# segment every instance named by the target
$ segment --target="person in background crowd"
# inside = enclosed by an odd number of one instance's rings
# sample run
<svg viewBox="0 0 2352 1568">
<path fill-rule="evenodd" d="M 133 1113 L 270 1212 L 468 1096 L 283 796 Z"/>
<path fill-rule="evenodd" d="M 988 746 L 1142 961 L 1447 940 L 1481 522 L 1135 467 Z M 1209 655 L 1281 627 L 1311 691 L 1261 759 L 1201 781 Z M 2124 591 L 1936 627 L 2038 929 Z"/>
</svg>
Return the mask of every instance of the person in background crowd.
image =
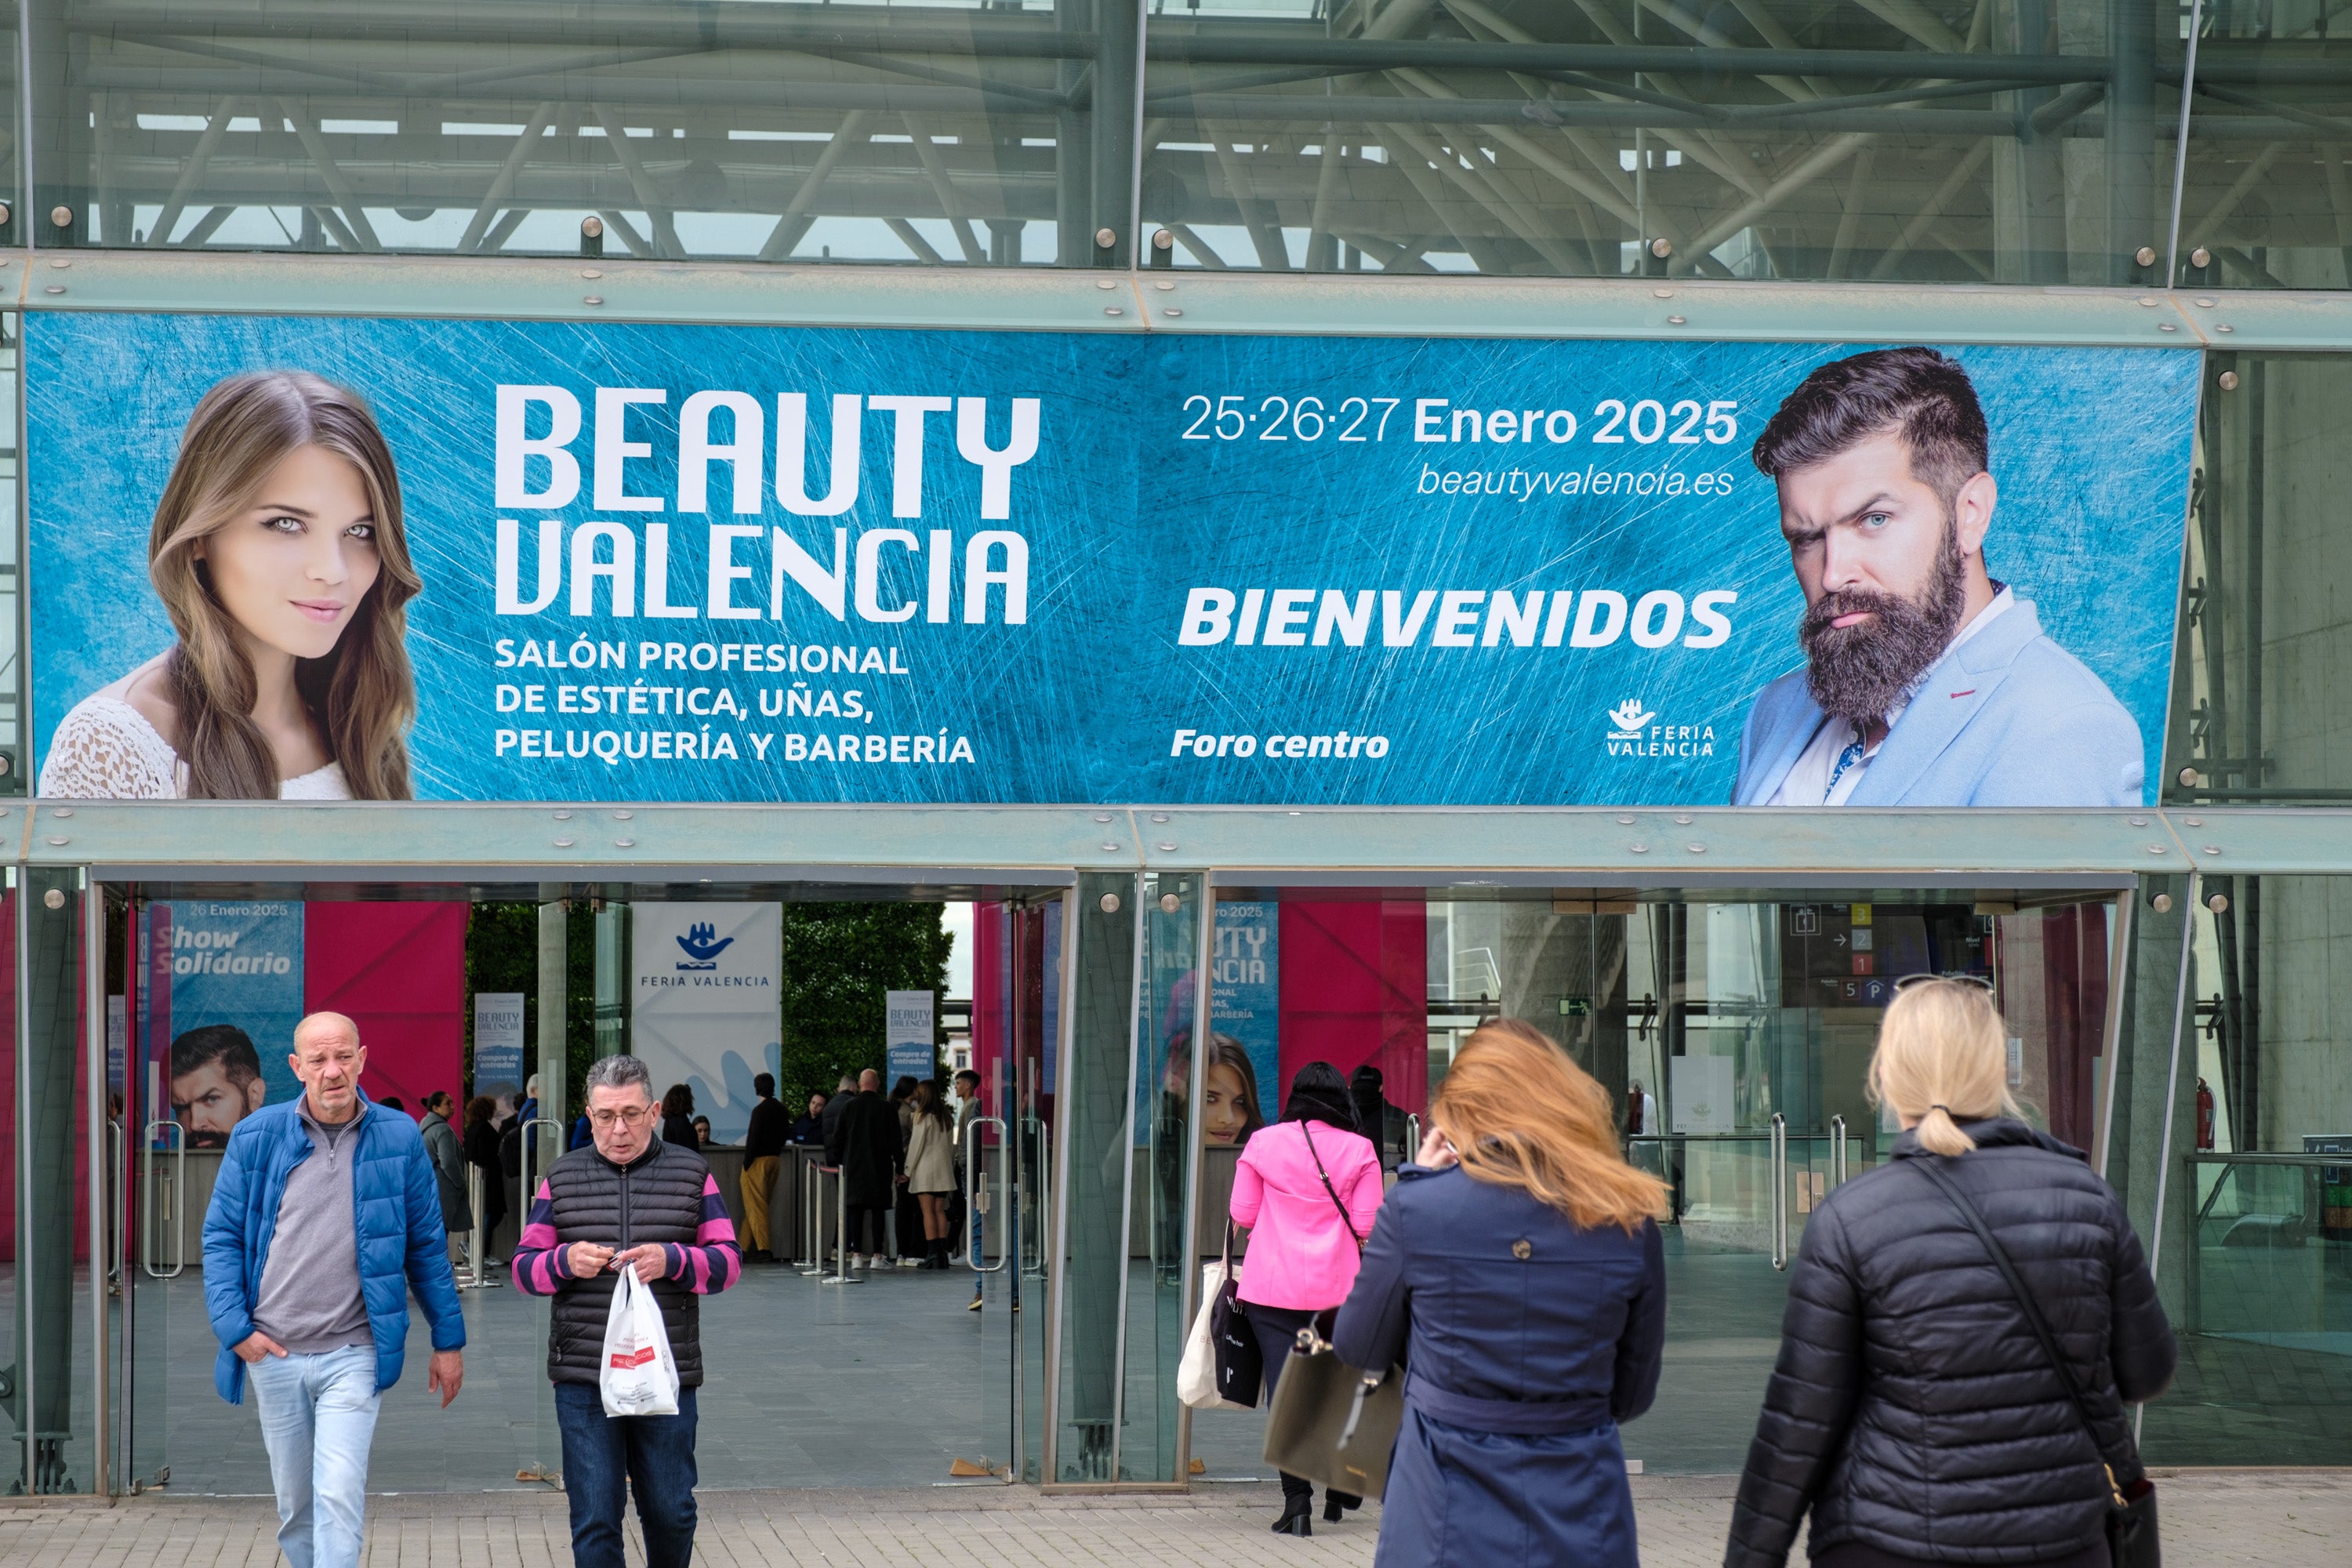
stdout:
<svg viewBox="0 0 2352 1568">
<path fill-rule="evenodd" d="M 695 1148 L 706 1149 L 711 1144 L 712 1137 L 711 1124 L 708 1116 L 698 1114 L 693 1118 L 692 1125 L 695 1135 Z"/>
<path fill-rule="evenodd" d="M 662 1140 L 689 1150 L 699 1148 L 693 1123 L 694 1100 L 690 1089 L 681 1082 L 669 1087 L 662 1097 L 660 1104 L 661 1118 L 658 1133 Z"/>
<path fill-rule="evenodd" d="M 2039 1568 L 2109 1568 L 2104 1521 L 2112 1493 L 2141 1480 L 2129 1405 L 2157 1397 L 2175 1372 L 2177 1347 L 2139 1242 L 2118 1198 L 2077 1151 L 2024 1123 L 2006 1088 L 2008 1029 L 1983 982 L 1929 978 L 1902 985 L 1885 1014 L 1867 1085 L 1872 1100 L 1893 1109 L 1902 1129 L 1887 1162 L 1841 1184 L 1812 1210 L 1790 1280 L 1780 1351 L 1735 1501 L 1727 1568 L 1779 1568 L 1810 1511 L 1809 1554 L 1817 1568 L 1897 1568 L 1924 1563 L 2033 1563 Z M 2095 1426 L 2088 1429 L 1974 1223 L 1922 1168 L 1932 1165 L 1974 1206 L 2040 1307 Z"/>
<path fill-rule="evenodd" d="M 912 1119 L 905 1159 L 906 1186 L 918 1205 L 925 1246 L 919 1268 L 933 1270 L 949 1269 L 948 1198 L 955 1190 L 954 1135 L 948 1106 L 933 1082 L 919 1081 L 909 1099 Z"/>
<path fill-rule="evenodd" d="M 795 1145 L 822 1144 L 824 1140 L 823 1121 L 831 1097 L 820 1092 L 809 1095 L 805 1114 L 796 1120 L 793 1124 L 790 1141 Z"/>
<path fill-rule="evenodd" d="M 924 1237 L 921 1208 L 906 1186 L 906 1156 L 913 1131 L 914 1112 L 912 1100 L 918 1080 L 913 1075 L 902 1075 L 894 1085 L 890 1098 L 899 1128 L 899 1173 L 891 1212 L 898 1267 L 912 1268 L 919 1266 Z"/>
<path fill-rule="evenodd" d="M 567 1151 L 588 1146 L 593 1141 L 593 1132 L 590 1120 L 584 1109 L 574 1120 L 568 1137 Z"/>
<path fill-rule="evenodd" d="M 1384 1078 L 1380 1068 L 1369 1063 L 1359 1066 L 1349 1077 L 1350 1091 L 1361 1129 L 1374 1143 L 1384 1171 L 1395 1169 L 1406 1152 L 1402 1148 L 1405 1131 L 1403 1115 L 1385 1100 L 1383 1092 Z"/>
<path fill-rule="evenodd" d="M 841 1244 L 845 1255 L 844 1269 L 865 1268 L 869 1239 L 875 1258 L 880 1259 L 896 1190 L 897 1166 L 901 1149 L 896 1110 L 881 1093 L 879 1073 L 868 1068 L 860 1075 L 856 1094 L 849 1096 L 827 1142 L 826 1163 L 840 1171 L 847 1233 Z"/>
<path fill-rule="evenodd" d="M 743 1149 L 744 1163 L 739 1184 L 745 1214 L 746 1262 L 773 1260 L 770 1229 L 770 1203 L 780 1157 L 788 1139 L 785 1109 L 775 1097 L 775 1080 L 771 1073 L 756 1074 L 752 1083 L 757 1099 L 749 1117 Z"/>
<path fill-rule="evenodd" d="M 462 1388 L 464 1331 L 432 1164 L 415 1122 L 370 1105 L 360 1086 L 366 1058 L 355 1024 L 342 1015 L 318 1012 L 297 1025 L 289 1063 L 303 1094 L 244 1118 L 226 1143 L 202 1230 L 205 1310 L 220 1345 L 214 1381 L 223 1399 L 239 1405 L 248 1380 L 256 1394 L 279 1520 L 277 1543 L 291 1568 L 357 1568 L 363 1545 L 367 1466 L 382 1394 L 403 1373 L 412 1291 L 430 1326 L 429 1388 L 446 1408 Z"/>
<path fill-rule="evenodd" d="M 455 1111 L 454 1099 L 446 1091 L 436 1090 L 428 1095 L 419 1130 L 436 1176 L 444 1226 L 452 1242 L 469 1233 L 472 1222 L 466 1174 L 467 1165 L 457 1132 L 450 1123 Z"/>
<path fill-rule="evenodd" d="M 1295 1077 L 1281 1121 L 1253 1135 L 1237 1163 L 1230 1205 L 1232 1221 L 1250 1231 L 1247 1265 L 1242 1268 L 1238 1296 L 1264 1358 L 1265 1393 L 1270 1401 L 1299 1328 L 1345 1300 L 1357 1275 L 1360 1252 L 1383 1198 L 1382 1174 L 1372 1144 L 1358 1131 L 1354 1106 L 1346 1082 L 1329 1063 L 1318 1061 L 1303 1066 Z M 1305 1479 L 1283 1473 L 1284 1510 L 1272 1528 L 1278 1533 L 1311 1536 L 1312 1484 Z M 1334 1521 L 1362 1500 L 1334 1491 L 1327 1497 L 1326 1520 Z"/>
<path fill-rule="evenodd" d="M 1664 1184 L 1624 1163 L 1610 1095 L 1530 1024 L 1507 1018 L 1477 1028 L 1464 1044 L 1435 1097 L 1423 1144 L 1381 1209 L 1331 1340 L 1339 1358 L 1368 1371 L 1406 1365 L 1405 1410 L 1384 1496 L 1376 1565 L 1412 1568 L 1427 1563 L 1536 1563 L 1638 1568 L 1635 1524 L 1618 1426 L 1650 1407 L 1660 1377 L 1665 1316 L 1663 1247 L 1654 1216 L 1664 1209 Z"/>
<path fill-rule="evenodd" d="M 1630 1086 L 1627 1105 L 1627 1136 L 1654 1136 L 1658 1133 L 1656 1103 L 1654 1096 L 1647 1092 L 1640 1080 L 1633 1080 Z"/>
<path fill-rule="evenodd" d="M 1244 1144 L 1265 1123 L 1259 1102 L 1255 1073 L 1245 1046 L 1233 1037 L 1214 1033 L 1204 1080 L 1202 1122 L 1206 1142 L 1223 1145 Z"/>
<path fill-rule="evenodd" d="M 845 1073 L 840 1079 L 835 1090 L 821 1113 L 820 1142 L 830 1143 L 839 1121 L 859 1091 L 859 1080 L 856 1076 Z"/>
<path fill-rule="evenodd" d="M 375 1103 L 386 1110 L 406 1115 L 404 1103 L 400 1098 L 393 1096 L 384 1096 Z"/>
<path fill-rule="evenodd" d="M 567 1152 L 555 1161 L 536 1190 L 513 1259 L 513 1283 L 525 1293 L 552 1297 L 548 1365 L 554 1390 L 575 1568 L 624 1568 L 623 1513 L 633 1494 L 644 1541 L 646 1568 L 689 1568 L 696 1524 L 698 1390 L 705 1379 L 698 1342 L 699 1299 L 729 1289 L 740 1276 L 741 1258 L 717 1180 L 691 1143 L 655 1138 L 650 1072 L 640 1059 L 617 1054 L 594 1062 L 586 1076 L 586 1102 L 596 1137 L 593 1148 Z M 600 1390 L 602 1351 L 612 1297 L 622 1268 L 633 1268 L 657 1300 L 679 1379 L 677 1415 L 608 1416 Z"/>
<path fill-rule="evenodd" d="M 170 1052 L 170 1101 L 190 1148 L 223 1147 L 236 1125 L 265 1104 L 267 1090 L 257 1049 L 247 1033 L 232 1025 L 207 1025 L 186 1030 L 173 1040 Z"/>
<path fill-rule="evenodd" d="M 968 1067 L 956 1072 L 953 1081 L 959 1104 L 954 1131 L 955 1170 L 960 1193 L 967 1175 L 967 1152 L 972 1147 L 968 1133 L 972 1123 L 987 1114 L 982 1103 L 981 1074 Z M 961 1193 L 965 1217 L 964 1256 L 969 1263 L 982 1261 L 978 1256 L 985 1247 L 985 1216 L 969 1191 Z M 982 1310 L 984 1304 L 984 1276 L 974 1272 L 974 1294 L 966 1310 Z"/>
<path fill-rule="evenodd" d="M 494 1235 L 507 1214 L 507 1181 L 501 1163 L 501 1134 L 495 1121 L 497 1102 L 488 1096 L 478 1096 L 466 1105 L 462 1149 L 467 1163 L 482 1171 L 483 1193 L 481 1225 L 486 1254 L 494 1248 Z M 496 1266 L 499 1260 L 488 1256 L 480 1261 L 483 1267 Z"/>
</svg>

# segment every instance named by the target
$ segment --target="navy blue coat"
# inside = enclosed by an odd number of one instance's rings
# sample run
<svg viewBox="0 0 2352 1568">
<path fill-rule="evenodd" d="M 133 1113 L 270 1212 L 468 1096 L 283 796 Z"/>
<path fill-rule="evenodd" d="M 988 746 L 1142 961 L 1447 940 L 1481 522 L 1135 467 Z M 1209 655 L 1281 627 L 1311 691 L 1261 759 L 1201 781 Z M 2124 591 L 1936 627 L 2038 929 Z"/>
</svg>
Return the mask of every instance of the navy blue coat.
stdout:
<svg viewBox="0 0 2352 1568">
<path fill-rule="evenodd" d="M 1662 1246 L 1656 1226 L 1587 1230 L 1517 1189 L 1407 1163 L 1380 1212 L 1355 1286 L 1339 1315 L 1332 1343 L 1343 1362 L 1370 1370 L 1407 1363 L 1406 1410 L 1383 1500 L 1377 1568 L 1420 1568 L 1432 1563 L 1575 1563 L 1580 1568 L 1637 1568 L 1636 1532 L 1617 1424 L 1649 1408 L 1660 1378 L 1665 1310 Z"/>
</svg>

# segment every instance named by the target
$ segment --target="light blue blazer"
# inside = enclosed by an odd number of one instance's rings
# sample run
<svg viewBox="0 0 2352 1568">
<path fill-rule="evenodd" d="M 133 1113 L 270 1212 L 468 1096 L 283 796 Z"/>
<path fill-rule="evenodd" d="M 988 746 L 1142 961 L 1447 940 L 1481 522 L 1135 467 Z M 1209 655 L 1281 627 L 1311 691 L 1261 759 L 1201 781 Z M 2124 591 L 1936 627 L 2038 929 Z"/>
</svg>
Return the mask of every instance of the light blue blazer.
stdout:
<svg viewBox="0 0 2352 1568">
<path fill-rule="evenodd" d="M 2139 726 L 2098 677 L 2042 631 L 2032 603 L 2021 599 L 1932 668 L 1846 803 L 1853 805 L 2139 806 L 2144 804 L 2145 752 Z M 1743 728 L 1733 804 L 1747 806 L 1769 802 L 1825 720 L 1801 668 L 1775 679 L 1758 695 Z"/>
</svg>

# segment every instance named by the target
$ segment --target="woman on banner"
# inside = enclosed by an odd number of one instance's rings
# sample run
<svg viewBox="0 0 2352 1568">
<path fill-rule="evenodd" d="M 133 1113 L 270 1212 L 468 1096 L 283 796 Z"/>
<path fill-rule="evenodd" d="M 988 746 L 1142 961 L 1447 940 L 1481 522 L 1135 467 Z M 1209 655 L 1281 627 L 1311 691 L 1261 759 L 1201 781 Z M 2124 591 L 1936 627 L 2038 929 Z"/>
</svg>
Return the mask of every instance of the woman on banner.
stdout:
<svg viewBox="0 0 2352 1568">
<path fill-rule="evenodd" d="M 423 589 L 405 546 L 399 481 L 390 448 L 359 395 L 303 372 L 262 372 L 231 376 L 208 390 L 191 416 L 150 528 L 149 575 L 177 634 L 174 646 L 82 700 L 58 724 L 40 772 L 41 795 L 71 798 L 412 799 L 406 736 L 416 705 L 405 645 L 405 605 Z"/>
</svg>

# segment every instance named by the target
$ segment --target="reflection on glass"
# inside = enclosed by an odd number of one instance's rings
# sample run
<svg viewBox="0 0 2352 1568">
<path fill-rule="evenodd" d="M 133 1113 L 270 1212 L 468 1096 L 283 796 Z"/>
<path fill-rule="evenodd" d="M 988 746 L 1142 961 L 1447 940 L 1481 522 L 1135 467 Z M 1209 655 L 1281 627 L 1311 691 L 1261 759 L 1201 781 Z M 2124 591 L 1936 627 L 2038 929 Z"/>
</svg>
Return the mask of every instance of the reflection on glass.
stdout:
<svg viewBox="0 0 2352 1568">
<path fill-rule="evenodd" d="M 248 6 L 226 0 L 184 0 L 84 19 L 33 53 L 58 63 L 35 110 L 39 244 L 126 247 L 914 263 L 926 266 L 1122 265 L 1128 251 L 1137 22 L 1126 0 L 1023 0 L 845 7 L 808 0 L 711 0 L 689 7 L 605 0 L 495 0 L 463 7 Z"/>
<path fill-rule="evenodd" d="M 2179 90 L 2162 74 L 2184 52 L 2173 12 L 2143 0 L 2065 13 L 2046 1 L 1824 7 L 1772 0 L 1696 8 L 1634 0 L 1549 6 L 1473 0 L 1378 5 L 1356 0 L 1186 5 L 1152 0 L 1144 97 L 1142 217 L 1170 235 L 1166 265 L 1283 270 L 2116 284 L 2153 280 L 2140 247 L 2160 248 Z"/>
</svg>

